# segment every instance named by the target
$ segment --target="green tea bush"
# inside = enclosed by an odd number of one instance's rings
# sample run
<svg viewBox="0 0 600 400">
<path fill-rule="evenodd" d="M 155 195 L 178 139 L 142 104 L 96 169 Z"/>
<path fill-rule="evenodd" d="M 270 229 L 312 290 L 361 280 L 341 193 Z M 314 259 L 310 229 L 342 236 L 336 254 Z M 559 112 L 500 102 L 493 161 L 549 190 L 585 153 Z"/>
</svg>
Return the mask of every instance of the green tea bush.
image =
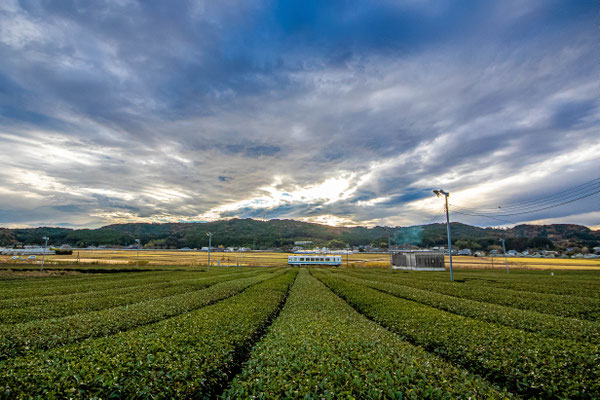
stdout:
<svg viewBox="0 0 600 400">
<path fill-rule="evenodd" d="M 346 281 L 331 273 L 318 272 L 316 276 L 335 292 L 363 314 L 387 327 L 409 341 L 483 376 L 490 381 L 507 386 L 510 390 L 522 395 L 546 398 L 600 398 L 600 354 L 598 346 L 557 339 L 551 339 L 532 333 L 484 322 L 439 310 L 428 306 L 396 297 L 359 284 Z"/>
<path fill-rule="evenodd" d="M 48 296 L 40 299 L 30 298 L 8 301 L 0 301 L 3 307 L 0 311 L 0 323 L 20 323 L 42 319 L 62 317 L 75 314 L 100 310 L 149 300 L 174 295 L 204 288 L 221 280 L 234 279 L 239 276 L 232 274 L 221 276 L 214 276 L 199 274 L 194 274 L 178 280 L 171 279 L 164 282 L 145 284 L 110 290 L 106 289 L 98 291 L 79 293 L 68 295 Z M 245 272 L 253 275 L 255 271 Z"/>
<path fill-rule="evenodd" d="M 296 274 L 295 269 L 258 284 L 231 298 L 206 307 L 133 330 L 102 338 L 87 340 L 79 343 L 8 360 L 2 363 L 0 370 L 0 393 L 7 398 L 162 398 L 209 398 L 220 392 L 232 374 L 239 369 L 244 357 L 281 305 Z"/>
<path fill-rule="evenodd" d="M 400 284 L 445 294 L 447 295 L 496 304 L 527 310 L 531 310 L 543 313 L 566 317 L 586 319 L 594 321 L 600 320 L 600 299 L 586 297 L 558 295 L 554 294 L 528 292 L 480 285 L 470 285 L 458 282 L 440 281 L 433 281 L 421 279 L 408 278 L 399 274 L 387 275 L 382 273 L 368 274 L 362 272 L 352 274 L 363 278 L 369 275 L 373 279 Z"/>
<path fill-rule="evenodd" d="M 284 308 L 264 339 L 252 351 L 250 360 L 222 397 L 229 399 L 248 398 L 277 399 L 284 398 L 315 398 L 326 399 L 351 398 L 372 399 L 383 398 L 434 399 L 473 398 L 506 398 L 511 396 L 509 392 L 497 390 L 483 380 L 455 367 L 441 359 L 403 341 L 396 335 L 382 328 L 359 314 L 317 280 L 310 276 L 306 270 L 301 270 Z"/>
<path fill-rule="evenodd" d="M 600 338 L 600 323 L 584 320 L 562 317 L 488 303 L 461 298 L 402 285 L 395 283 L 390 283 L 374 280 L 356 278 L 350 275 L 338 275 L 343 279 L 356 283 L 365 285 L 401 298 L 414 301 L 457 314 L 488 322 L 498 323 L 515 328 L 537 333 L 552 338 L 561 338 L 574 341 L 597 342 Z"/>
<path fill-rule="evenodd" d="M 197 309 L 232 296 L 249 287 L 273 276 L 273 273 L 256 273 L 251 277 L 241 277 L 237 279 L 226 279 L 213 277 L 212 286 L 202 290 L 196 290 L 185 293 L 104 310 L 68 316 L 63 318 L 45 320 L 13 325 L 0 325 L 0 360 L 41 349 L 48 349 L 88 338 L 105 336 L 155 322 Z"/>
</svg>

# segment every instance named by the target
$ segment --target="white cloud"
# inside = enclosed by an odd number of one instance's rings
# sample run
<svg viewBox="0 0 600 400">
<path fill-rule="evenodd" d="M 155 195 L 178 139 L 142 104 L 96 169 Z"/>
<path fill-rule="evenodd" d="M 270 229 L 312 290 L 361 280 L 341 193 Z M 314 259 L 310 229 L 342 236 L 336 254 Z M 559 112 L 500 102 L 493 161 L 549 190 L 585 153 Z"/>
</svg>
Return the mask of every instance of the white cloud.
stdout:
<svg viewBox="0 0 600 400">
<path fill-rule="evenodd" d="M 449 189 L 453 203 L 476 208 L 534 197 L 545 185 L 556 191 L 596 176 L 599 159 L 597 136 L 600 119 L 598 65 L 588 56 L 596 45 L 590 37 L 590 18 L 580 17 L 559 23 L 544 20 L 544 2 L 481 5 L 486 11 L 476 23 L 466 18 L 458 31 L 443 17 L 453 5 L 417 1 L 391 6 L 381 24 L 409 9 L 435 21 L 448 37 L 440 38 L 421 24 L 408 37 L 392 23 L 385 44 L 369 37 L 379 27 L 367 20 L 368 32 L 360 30 L 362 15 L 354 10 L 342 10 L 343 22 L 332 21 L 319 28 L 320 40 L 312 40 L 311 31 L 288 34 L 263 15 L 265 5 L 197 2 L 188 10 L 177 10 L 165 21 L 165 14 L 143 4 L 122 1 L 82 7 L 77 14 L 45 3 L 23 8 L 13 1 L 0 4 L 1 78 L 7 94 L 0 94 L 0 143 L 0 191 L 12 196 L 0 200 L 0 208 L 20 221 L 52 224 L 57 212 L 41 208 L 40 202 L 72 210 L 61 223 L 100 225 L 106 222 L 208 220 L 238 216 L 293 218 L 342 224 L 412 224 L 428 222 L 441 206 L 429 191 L 433 188 Z M 590 214 L 591 200 L 569 209 L 553 210 L 548 219 Z M 531 25 L 531 34 L 514 40 L 514 22 Z M 486 224 L 497 222 L 473 219 L 469 223 Z M 14 223 L 8 217 L 1 224 Z"/>
</svg>

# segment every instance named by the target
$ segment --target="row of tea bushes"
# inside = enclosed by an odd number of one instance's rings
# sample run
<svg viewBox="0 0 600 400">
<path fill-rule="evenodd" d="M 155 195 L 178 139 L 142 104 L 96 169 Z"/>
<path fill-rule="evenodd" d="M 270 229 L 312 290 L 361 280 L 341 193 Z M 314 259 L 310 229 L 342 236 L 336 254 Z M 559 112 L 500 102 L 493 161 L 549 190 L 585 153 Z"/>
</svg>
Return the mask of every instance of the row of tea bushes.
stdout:
<svg viewBox="0 0 600 400">
<path fill-rule="evenodd" d="M 474 286 L 459 282 L 448 282 L 430 281 L 422 279 L 407 278 L 404 274 L 387 274 L 379 272 L 372 273 L 362 272 L 350 272 L 355 276 L 400 284 L 441 293 L 452 296 L 527 310 L 531 310 L 554 315 L 573 318 L 580 318 L 595 321 L 600 320 L 600 300 L 595 298 L 536 293 L 507 289 L 496 288 L 488 286 Z"/>
<path fill-rule="evenodd" d="M 566 296 L 571 296 L 600 298 L 600 282 L 595 278 L 599 274 L 595 271 L 569 271 L 568 274 L 563 271 L 558 270 L 554 271 L 534 271 L 514 270 L 507 274 L 501 271 L 490 276 L 490 271 L 470 271 L 466 274 L 462 270 L 459 276 L 463 276 L 468 284 L 473 285 L 479 285 L 528 292 L 554 294 Z"/>
<path fill-rule="evenodd" d="M 29 278 L 0 282 L 0 299 L 12 299 L 30 297 L 55 296 L 56 295 L 116 288 L 121 287 L 134 286 L 140 284 L 137 282 L 160 282 L 170 278 L 173 273 L 169 271 L 152 271 L 150 272 L 123 272 L 107 274 L 83 273 L 75 276 L 77 277 L 57 275 L 50 278 L 40 280 Z"/>
<path fill-rule="evenodd" d="M 557 339 L 550 339 L 536 334 L 453 314 L 411 301 L 399 298 L 362 285 L 346 281 L 332 273 L 318 272 L 316 276 L 335 292 L 363 314 L 396 332 L 400 337 L 481 375 L 488 380 L 505 386 L 518 394 L 546 398 L 597 398 L 600 394 L 600 354 L 598 346 Z"/>
<path fill-rule="evenodd" d="M 446 311 L 483 321 L 497 323 L 511 327 L 540 334 L 552 338 L 561 338 L 574 341 L 597 342 L 600 338 L 600 323 L 584 320 L 562 317 L 487 303 L 456 297 L 403 285 L 375 280 L 357 278 L 349 275 L 338 274 L 337 276 L 354 283 L 362 284 L 404 299 L 410 300 Z"/>
<path fill-rule="evenodd" d="M 273 276 L 273 273 L 257 271 L 252 277 L 243 277 L 234 280 L 223 277 L 213 277 L 212 286 L 205 289 L 109 309 L 95 312 L 79 314 L 57 319 L 49 319 L 21 324 L 7 325 L 0 325 L 0 360 L 41 349 L 48 349 L 89 338 L 105 336 L 152 323 L 197 309 L 239 293 L 250 286 L 261 282 Z"/>
<path fill-rule="evenodd" d="M 71 292 L 52 295 L 40 296 L 16 297 L 5 299 L 0 299 L 0 309 L 13 308 L 20 308 L 40 305 L 42 303 L 47 304 L 65 302 L 73 302 L 82 299 L 109 293 L 112 295 L 117 295 L 131 293 L 143 287 L 149 287 L 153 285 L 157 288 L 161 288 L 170 285 L 196 281 L 200 279 L 211 279 L 217 276 L 204 274 L 183 272 L 181 273 L 159 276 L 150 275 L 143 279 L 132 280 L 124 276 L 120 285 L 103 285 L 100 281 L 96 286 L 85 283 L 90 290 L 84 292 L 75 290 Z M 138 277 L 141 278 L 142 274 L 137 273 Z"/>
<path fill-rule="evenodd" d="M 214 268 L 208 273 L 203 267 L 198 269 L 176 270 L 167 270 L 128 272 L 98 273 L 83 273 L 72 276 L 55 276 L 48 278 L 39 279 L 28 277 L 21 279 L 6 281 L 0 281 L 0 300 L 14 300 L 28 298 L 39 298 L 48 296 L 69 295 L 80 293 L 91 293 L 96 291 L 130 287 L 153 283 L 159 283 L 184 277 L 213 276 L 220 276 L 240 273 L 238 268 Z"/>
<path fill-rule="evenodd" d="M 78 293 L 138 285 L 142 283 L 160 282 L 168 279 L 173 273 L 165 271 L 148 272 L 99 274 L 82 274 L 82 276 L 75 279 L 66 279 L 62 276 L 58 276 L 40 281 L 30 279 L 5 282 L 0 282 L 0 299 L 13 299 L 33 297 L 34 298 L 40 298 L 46 296 L 51 296 Z M 26 281 L 26 285 L 22 284 Z"/>
<path fill-rule="evenodd" d="M 236 377 L 223 396 L 230 399 L 249 398 L 277 399 L 282 398 L 318 398 L 322 399 L 355 398 L 367 399 L 388 398 L 428 399 L 457 398 L 506 398 L 512 396 L 507 391 L 500 391 L 473 375 L 453 366 L 445 361 L 403 341 L 396 335 L 384 329 L 359 314 L 312 276 L 305 270 L 301 270 L 283 310 L 264 338 L 252 351 L 251 357 L 240 375 Z"/>
<path fill-rule="evenodd" d="M 95 311 L 178 294 L 201 289 L 221 280 L 234 279 L 238 276 L 234 274 L 210 276 L 202 274 L 193 274 L 186 279 L 170 280 L 165 282 L 144 284 L 124 288 L 112 289 L 107 289 L 69 295 L 50 296 L 34 299 L 35 305 L 16 307 L 10 307 L 0 308 L 0 323 L 9 324 L 20 323 L 42 319 L 62 317 L 79 313 Z M 251 274 L 255 272 L 247 272 L 244 274 Z"/>
<path fill-rule="evenodd" d="M 67 295 L 67 301 L 63 301 L 62 296 L 56 301 L 46 301 L 43 297 L 33 306 L 17 308 L 8 308 L 0 309 L 0 323 L 7 324 L 12 324 L 51 318 L 57 318 L 75 314 L 102 310 L 106 308 L 116 307 L 148 300 L 174 295 L 204 288 L 223 279 L 234 279 L 236 275 L 231 274 L 224 276 L 203 277 L 199 274 L 194 277 L 184 281 L 136 286 L 132 289 L 127 289 L 122 292 L 110 290 L 96 291 L 72 298 Z"/>
<path fill-rule="evenodd" d="M 150 325 L 115 335 L 83 342 L 8 360 L 2 363 L 0 370 L 0 393 L 7 398 L 209 398 L 220 392 L 232 374 L 240 368 L 240 364 L 265 327 L 280 307 L 297 271 L 290 271 L 251 287 L 237 295 L 213 305 Z"/>
</svg>

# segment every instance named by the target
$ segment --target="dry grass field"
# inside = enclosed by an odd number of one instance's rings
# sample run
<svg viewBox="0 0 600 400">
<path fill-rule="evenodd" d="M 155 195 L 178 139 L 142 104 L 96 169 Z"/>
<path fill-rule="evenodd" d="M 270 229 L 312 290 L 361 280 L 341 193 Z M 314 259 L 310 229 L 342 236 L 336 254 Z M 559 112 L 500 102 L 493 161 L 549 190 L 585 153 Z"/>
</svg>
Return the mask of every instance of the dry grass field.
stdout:
<svg viewBox="0 0 600 400">
<path fill-rule="evenodd" d="M 71 256 L 59 255 L 47 256 L 46 261 L 48 265 L 58 265 L 78 263 L 84 265 L 135 265 L 137 252 L 130 250 L 75 250 Z M 211 252 L 211 265 L 246 266 L 282 266 L 287 264 L 287 257 L 292 253 L 283 253 L 254 251 L 241 253 L 226 252 Z M 206 252 L 188 251 L 142 250 L 139 255 L 140 265 L 147 266 L 158 266 L 169 265 L 192 266 L 206 265 L 208 256 Z M 600 270 L 600 259 L 555 259 L 533 258 L 508 258 L 509 268 L 526 269 Z M 505 269 L 504 257 L 483 257 L 453 256 L 453 268 L 464 269 Z M 358 253 L 342 256 L 343 266 L 356 267 L 385 267 L 389 265 L 389 256 L 385 254 L 373 254 Z M 38 264 L 42 261 L 40 256 L 33 262 L 23 260 L 12 261 L 10 256 L 0 256 L 0 263 L 7 263 L 20 265 L 27 264 Z M 448 256 L 445 261 L 448 267 Z"/>
<path fill-rule="evenodd" d="M 102 264 L 135 265 L 137 254 L 136 250 L 75 250 L 72 255 L 51 255 L 46 257 L 46 263 L 50 265 L 55 264 L 71 264 L 75 263 L 86 264 Z M 253 251 L 251 252 L 211 252 L 211 265 L 270 266 L 282 266 L 287 265 L 287 258 L 293 253 L 286 253 Z M 152 266 L 171 265 L 185 265 L 190 266 L 207 264 L 208 256 L 207 252 L 191 251 L 142 250 L 139 254 L 140 264 Z M 347 257 L 343 256 L 344 265 L 379 267 L 388 265 L 389 257 L 385 254 L 351 254 Z M 11 256 L 0 256 L 0 263 L 25 264 L 29 262 L 24 260 L 16 261 L 11 261 Z M 41 263 L 41 256 L 37 256 L 37 261 L 29 263 Z"/>
</svg>

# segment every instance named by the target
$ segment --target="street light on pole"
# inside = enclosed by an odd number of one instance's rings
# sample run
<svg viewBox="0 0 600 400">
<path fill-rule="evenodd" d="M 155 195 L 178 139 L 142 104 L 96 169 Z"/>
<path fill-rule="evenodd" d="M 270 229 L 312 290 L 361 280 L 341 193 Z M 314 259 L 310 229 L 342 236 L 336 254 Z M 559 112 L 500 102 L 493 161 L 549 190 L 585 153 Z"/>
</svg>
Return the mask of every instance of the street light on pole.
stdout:
<svg viewBox="0 0 600 400">
<path fill-rule="evenodd" d="M 448 245 L 449 259 L 450 269 L 451 281 L 453 281 L 453 274 L 452 255 L 451 242 L 450 225 L 449 216 L 448 199 L 449 193 L 445 192 L 445 191 L 441 189 L 439 190 L 433 190 L 437 197 L 440 197 L 440 195 L 444 195 L 445 197 L 445 207 L 447 219 L 447 229 Z"/>
<path fill-rule="evenodd" d="M 137 244 L 137 249 L 136 264 L 136 268 L 139 268 L 139 257 L 140 243 L 141 243 L 140 239 L 135 239 L 135 241 Z"/>
<path fill-rule="evenodd" d="M 507 275 L 509 273 L 509 269 L 508 265 L 506 252 L 505 245 L 505 240 L 502 238 L 498 239 L 502 242 L 502 245 L 505 259 L 506 271 Z"/>
<path fill-rule="evenodd" d="M 43 269 L 45 261 L 45 256 L 47 249 L 47 245 L 49 238 L 50 237 L 45 236 L 41 239 L 45 240 L 44 248 L 43 253 L 43 257 L 40 271 L 43 271 Z"/>
<path fill-rule="evenodd" d="M 208 232 L 207 235 L 209 237 L 208 254 L 207 272 L 209 272 L 210 266 L 210 255 L 211 245 L 212 233 L 210 232 Z"/>
</svg>

